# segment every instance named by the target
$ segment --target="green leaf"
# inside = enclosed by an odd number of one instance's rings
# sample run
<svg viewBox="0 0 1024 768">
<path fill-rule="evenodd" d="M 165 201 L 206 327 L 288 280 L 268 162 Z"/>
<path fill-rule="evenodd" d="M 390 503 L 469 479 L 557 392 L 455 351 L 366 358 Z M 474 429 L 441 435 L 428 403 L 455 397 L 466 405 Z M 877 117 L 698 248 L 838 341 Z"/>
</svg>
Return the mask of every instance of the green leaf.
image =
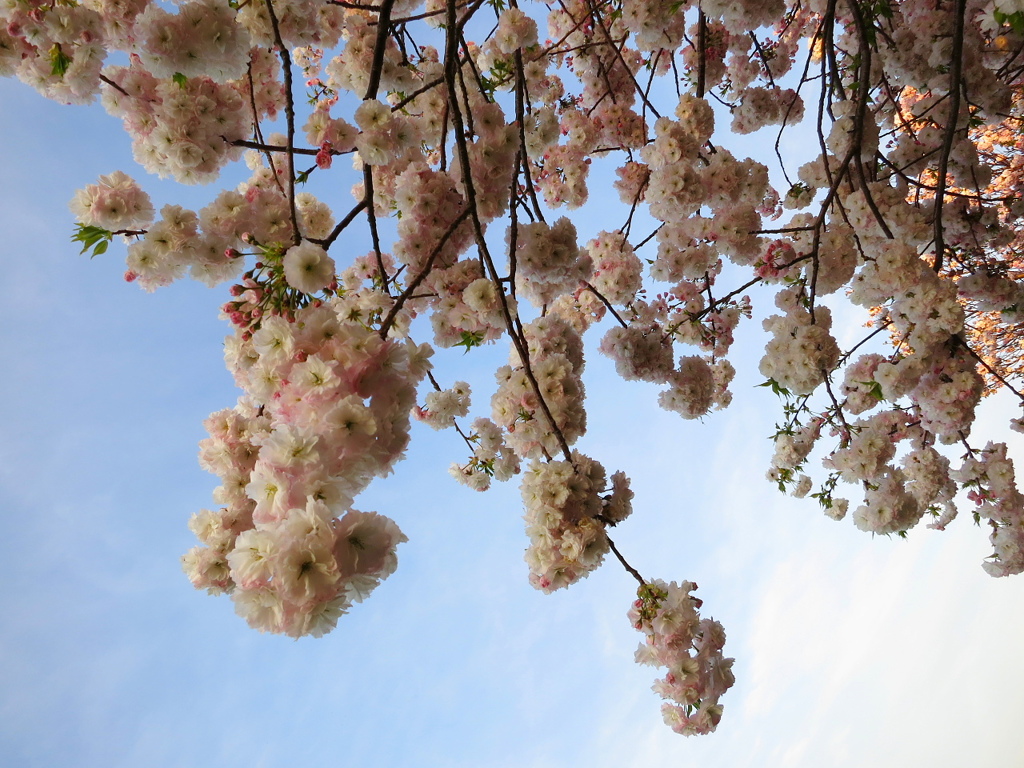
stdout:
<svg viewBox="0 0 1024 768">
<path fill-rule="evenodd" d="M 93 251 L 89 258 L 105 253 L 113 235 L 111 231 L 98 227 L 80 224 L 78 224 L 75 233 L 72 237 L 72 242 L 82 242 L 83 246 L 80 252 L 82 254 L 91 249 Z"/>
<path fill-rule="evenodd" d="M 172 77 L 172 81 L 179 86 L 179 88 L 184 89 L 187 83 L 188 79 L 186 76 L 179 72 L 175 72 Z"/>
<path fill-rule="evenodd" d="M 884 400 L 884 396 L 880 384 L 875 381 L 862 381 L 864 382 L 857 382 L 868 387 L 868 393 L 877 400 L 880 401 Z"/>
<path fill-rule="evenodd" d="M 1007 14 L 996 9 L 993 13 L 994 18 L 997 23 L 1001 25 L 1010 25 L 1017 34 L 1024 34 L 1024 12 L 1018 11 L 1012 14 Z"/>
<path fill-rule="evenodd" d="M 787 388 L 783 387 L 776 381 L 770 378 L 766 381 L 756 386 L 759 387 L 770 387 L 774 394 L 788 397 L 791 393 Z"/>
<path fill-rule="evenodd" d="M 72 62 L 72 58 L 64 53 L 59 43 L 54 43 L 49 52 L 49 57 L 51 65 L 51 73 L 55 76 L 63 78 Z"/>
<path fill-rule="evenodd" d="M 461 341 L 453 346 L 465 346 L 467 354 L 470 349 L 481 345 L 484 337 L 483 332 L 473 332 L 463 331 L 461 334 Z"/>
</svg>

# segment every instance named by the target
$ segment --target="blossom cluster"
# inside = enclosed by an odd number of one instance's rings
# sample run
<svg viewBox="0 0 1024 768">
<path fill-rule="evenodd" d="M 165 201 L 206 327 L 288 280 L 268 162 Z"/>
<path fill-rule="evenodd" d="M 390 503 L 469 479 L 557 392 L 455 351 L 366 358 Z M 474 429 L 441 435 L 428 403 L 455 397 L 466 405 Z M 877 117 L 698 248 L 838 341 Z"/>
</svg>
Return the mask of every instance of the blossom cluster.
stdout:
<svg viewBox="0 0 1024 768">
<path fill-rule="evenodd" d="M 613 474 L 611 487 L 607 488 L 606 470 L 600 463 L 574 450 L 570 461 L 533 462 L 524 474 L 521 490 L 526 510 L 525 516 L 530 544 L 526 554 L 531 584 L 546 593 L 566 587 L 587 576 L 601 564 L 610 547 L 605 531 L 606 525 L 614 525 L 625 519 L 631 512 L 632 495 L 626 477 L 621 473 Z"/>
<path fill-rule="evenodd" d="M 560 441 L 571 447 L 586 431 L 586 412 L 584 408 L 584 389 L 581 376 L 584 366 L 582 339 L 567 323 L 551 314 L 524 325 L 522 341 L 510 351 L 510 364 L 499 368 L 495 375 L 498 386 L 491 400 L 492 420 L 505 431 L 505 443 L 521 458 L 538 458 L 557 454 L 561 451 Z"/>
<path fill-rule="evenodd" d="M 981 450 L 966 459 L 963 466 L 953 475 L 954 479 L 972 489 L 968 495 L 975 504 L 975 514 L 989 521 L 992 531 L 990 538 L 994 548 L 993 556 L 983 564 L 986 571 L 995 576 L 1004 576 L 1024 571 L 1024 495 L 1017 489 L 1012 462 L 1007 457 L 1007 447 L 1005 443 L 990 442 Z"/>
<path fill-rule="evenodd" d="M 454 478 L 464 485 L 478 491 L 487 490 L 490 486 L 492 478 L 501 481 L 507 481 L 520 472 L 520 459 L 504 442 L 501 429 L 488 418 L 478 418 L 471 425 L 473 431 L 469 439 L 474 446 L 473 455 L 466 464 L 452 463 L 449 472 Z"/>
<path fill-rule="evenodd" d="M 100 177 L 97 184 L 89 185 L 76 193 L 70 204 L 70 208 L 80 222 L 86 226 L 97 227 L 111 231 L 136 230 L 148 227 L 153 221 L 155 214 L 150 198 L 132 178 L 120 171 L 116 171 L 108 175 Z"/>
<path fill-rule="evenodd" d="M 347 320 L 348 308 L 343 299 L 298 310 L 290 322 L 280 316 L 265 316 L 248 339 L 239 331 L 225 345 L 228 365 L 245 394 L 234 409 L 221 411 L 206 421 L 211 436 L 201 443 L 200 463 L 223 480 L 214 497 L 223 507 L 217 512 L 203 511 L 192 525 L 203 544 L 184 557 L 185 570 L 196 587 L 230 592 L 238 612 L 256 629 L 298 635 L 328 632 L 353 602 L 366 596 L 396 568 L 395 547 L 406 539 L 394 522 L 384 516 L 352 509 L 353 500 L 374 477 L 388 474 L 407 446 L 415 388 L 429 367 L 427 349 L 385 339 L 361 325 Z"/>
<path fill-rule="evenodd" d="M 725 633 L 721 624 L 713 619 L 701 617 L 698 612 L 702 602 L 691 594 L 698 587 L 692 582 L 674 583 L 656 580 L 642 584 L 638 591 L 638 597 L 628 612 L 628 618 L 635 628 L 646 636 L 636 653 L 636 662 L 667 669 L 665 676 L 654 683 L 653 690 L 668 701 L 662 707 L 664 721 L 677 733 L 688 735 L 709 733 L 715 730 L 722 716 L 723 708 L 718 700 L 736 682 L 731 668 L 734 660 L 723 656 Z"/>
</svg>

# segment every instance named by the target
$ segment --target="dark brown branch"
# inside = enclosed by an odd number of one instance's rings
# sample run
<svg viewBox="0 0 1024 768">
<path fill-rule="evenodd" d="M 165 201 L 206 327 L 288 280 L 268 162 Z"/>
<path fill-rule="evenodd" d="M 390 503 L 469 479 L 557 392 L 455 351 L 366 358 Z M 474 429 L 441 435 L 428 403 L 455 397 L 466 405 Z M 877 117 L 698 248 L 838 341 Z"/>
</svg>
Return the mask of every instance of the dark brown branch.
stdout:
<svg viewBox="0 0 1024 768">
<path fill-rule="evenodd" d="M 698 36 L 697 40 L 698 58 L 698 75 L 696 91 L 697 98 L 704 98 L 706 86 L 706 51 L 707 21 L 706 16 L 702 10 L 698 9 L 699 16 L 698 21 Z"/>
<path fill-rule="evenodd" d="M 355 206 L 334 228 L 327 238 L 320 242 L 321 246 L 326 250 L 331 246 L 341 233 L 355 218 L 361 210 L 369 204 L 365 193 L 363 199 L 358 202 Z"/>
<path fill-rule="evenodd" d="M 241 147 L 258 150 L 262 152 L 273 152 L 282 153 L 291 152 L 295 154 L 314 156 L 318 154 L 319 150 L 307 148 L 301 148 L 276 145 L 271 145 L 255 141 L 241 140 L 243 139 L 230 140 L 222 136 L 227 143 L 233 146 Z"/>
<path fill-rule="evenodd" d="M 514 59 L 516 70 L 516 82 L 515 105 L 521 148 L 519 155 L 519 167 L 522 171 L 524 176 L 524 185 L 533 206 L 533 210 L 537 220 L 544 221 L 544 217 L 537 198 L 531 175 L 526 147 L 525 120 L 525 108 L 527 99 L 525 73 L 522 60 L 521 51 L 516 51 Z"/>
<path fill-rule="evenodd" d="M 994 368 L 976 352 L 970 346 L 967 342 L 959 337 L 954 337 L 959 344 L 981 365 L 1004 386 L 1020 399 L 1024 402 L 1024 393 L 1022 393 L 1015 388 Z"/>
<path fill-rule="evenodd" d="M 255 99 L 255 87 L 252 75 L 252 66 L 251 61 L 247 68 L 247 76 L 249 95 L 249 102 L 252 115 L 253 134 L 256 140 L 254 143 L 262 147 L 266 146 L 260 125 L 259 111 Z M 271 171 L 275 185 L 283 198 L 287 198 L 287 194 L 275 169 L 273 157 L 269 150 L 263 149 L 262 151 L 268 167 Z M 222 136 L 223 140 L 227 141 L 226 137 Z M 287 147 L 283 148 L 287 152 Z"/>
<path fill-rule="evenodd" d="M 613 49 L 620 64 L 632 83 L 636 92 L 640 97 L 647 109 L 649 109 L 656 119 L 662 116 L 649 100 L 646 92 L 640 85 L 632 71 L 626 62 L 622 54 L 622 50 L 626 42 L 625 37 L 618 46 L 614 41 L 603 19 L 597 12 L 592 14 L 595 21 L 599 26 L 606 39 L 609 46 Z"/>
<path fill-rule="evenodd" d="M 937 175 L 933 220 L 935 256 L 933 268 L 936 273 L 940 271 L 943 263 L 945 247 L 942 217 L 949 157 L 951 154 L 959 117 L 964 29 L 964 18 L 966 14 L 966 0 L 956 0 L 952 57 L 950 68 L 950 87 L 949 91 L 950 105 Z"/>
<path fill-rule="evenodd" d="M 363 98 L 367 100 L 375 99 L 379 89 L 385 51 L 391 26 L 390 21 L 390 14 L 395 0 L 383 0 L 379 8 L 378 27 L 374 48 L 369 80 L 366 92 Z"/>
<path fill-rule="evenodd" d="M 276 43 L 282 63 L 286 98 L 285 107 L 287 134 L 288 201 L 293 233 L 293 242 L 297 245 L 301 242 L 302 238 L 298 222 L 298 216 L 295 198 L 295 177 L 294 154 L 295 115 L 292 88 L 291 58 L 289 50 L 284 44 L 276 14 L 274 10 L 272 0 L 265 0 L 274 33 Z"/>
<path fill-rule="evenodd" d="M 392 106 L 392 112 L 399 111 L 419 96 L 435 87 L 444 83 L 444 78 L 440 77 L 427 83 Z"/>
<path fill-rule="evenodd" d="M 389 277 L 384 265 L 376 217 L 374 201 L 374 185 L 371 165 L 365 163 L 363 167 L 364 179 L 364 199 L 367 203 L 366 209 L 373 247 L 382 289 L 386 293 L 390 296 L 389 283 Z"/>
<path fill-rule="evenodd" d="M 601 300 L 601 301 L 620 324 L 623 327 L 628 327 L 628 325 L 620 316 L 606 297 L 591 284 L 588 282 L 584 282 L 585 287 L 592 293 Z"/>
<path fill-rule="evenodd" d="M 98 78 L 104 83 L 118 91 L 127 97 L 132 98 L 130 94 L 122 87 L 118 84 L 106 76 L 101 73 Z"/>
<path fill-rule="evenodd" d="M 369 11 L 380 11 L 381 6 L 359 4 L 355 3 L 347 2 L 344 0 L 327 0 L 327 4 L 335 5 L 349 9 Z"/>
<path fill-rule="evenodd" d="M 627 562 L 616 546 L 611 538 L 610 538 L 605 531 L 605 537 L 609 544 L 610 549 L 627 572 L 631 575 L 643 586 L 647 583 L 638 571 Z"/>
<path fill-rule="evenodd" d="M 462 177 L 467 203 L 474 226 L 476 244 L 482 260 L 490 273 L 491 280 L 500 288 L 501 279 L 493 263 L 476 206 L 476 196 L 471 171 L 472 166 L 469 158 L 465 128 L 457 91 L 459 31 L 457 27 L 454 0 L 448 0 L 445 61 L 445 73 L 455 137 L 456 150 L 459 154 Z M 550 409 L 532 369 L 528 347 L 518 333 L 503 289 L 499 289 L 498 294 L 506 327 L 523 364 L 523 368 L 563 453 L 566 460 L 572 465 L 572 455 L 565 438 Z"/>
<path fill-rule="evenodd" d="M 468 206 L 447 228 L 429 255 L 424 267 L 408 286 L 404 292 L 399 296 L 382 323 L 379 332 L 382 339 L 386 339 L 388 332 L 398 313 L 406 302 L 412 297 L 415 290 L 429 274 L 435 261 L 443 248 L 459 226 L 468 216 L 470 212 Z"/>
<path fill-rule="evenodd" d="M 853 159 L 862 192 L 866 202 L 878 224 L 888 239 L 893 239 L 893 235 L 877 206 L 869 186 L 869 178 L 863 163 L 862 153 L 863 139 L 863 128 L 867 115 L 867 106 L 869 98 L 872 54 L 864 21 L 855 0 L 850 0 L 851 12 L 854 16 L 860 42 L 860 64 L 857 105 L 857 113 L 855 117 L 854 132 L 851 143 L 854 154 Z"/>
</svg>

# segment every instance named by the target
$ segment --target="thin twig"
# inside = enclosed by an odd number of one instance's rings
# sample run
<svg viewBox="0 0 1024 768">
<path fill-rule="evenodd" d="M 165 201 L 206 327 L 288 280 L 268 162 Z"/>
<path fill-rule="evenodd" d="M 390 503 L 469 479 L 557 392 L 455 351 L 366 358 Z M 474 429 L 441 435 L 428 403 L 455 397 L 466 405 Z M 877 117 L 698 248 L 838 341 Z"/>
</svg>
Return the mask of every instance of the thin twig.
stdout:
<svg viewBox="0 0 1024 768">
<path fill-rule="evenodd" d="M 382 323 L 379 332 L 382 339 L 387 339 L 387 334 L 397 315 L 403 306 L 412 296 L 415 290 L 429 274 L 437 257 L 458 227 L 468 216 L 470 212 L 468 206 L 447 228 L 431 252 L 423 268 L 408 286 L 404 292 L 399 296 Z"/>
</svg>

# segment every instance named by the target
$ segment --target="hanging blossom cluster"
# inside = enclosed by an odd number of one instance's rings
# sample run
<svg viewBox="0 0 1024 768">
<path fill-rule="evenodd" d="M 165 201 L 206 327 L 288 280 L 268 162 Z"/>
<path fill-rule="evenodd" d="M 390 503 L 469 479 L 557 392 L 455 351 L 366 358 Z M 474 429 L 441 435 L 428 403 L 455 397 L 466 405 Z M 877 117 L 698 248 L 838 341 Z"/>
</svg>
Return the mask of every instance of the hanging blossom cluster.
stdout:
<svg viewBox="0 0 1024 768">
<path fill-rule="evenodd" d="M 409 441 L 410 412 L 416 400 L 416 386 L 428 370 L 429 348 L 386 339 L 348 318 L 351 308 L 343 298 L 301 307 L 288 319 L 276 314 L 264 317 L 255 332 L 239 331 L 227 341 L 227 365 L 245 393 L 235 408 L 215 413 L 205 422 L 211 436 L 200 444 L 200 464 L 223 480 L 213 496 L 223 507 L 218 511 L 203 510 L 190 524 L 203 545 L 186 554 L 183 566 L 195 586 L 213 592 L 230 592 L 238 613 L 257 629 L 294 635 L 324 635 L 353 602 L 362 600 L 397 567 L 396 546 L 407 539 L 389 517 L 352 509 L 354 499 L 374 477 L 388 474 Z M 240 293 L 241 301 L 252 302 L 263 288 L 257 284 Z M 283 259 L 286 272 L 293 247 Z"/>
<path fill-rule="evenodd" d="M 708 733 L 715 730 L 722 716 L 722 706 L 717 702 L 735 681 L 731 670 L 734 660 L 723 656 L 725 633 L 721 623 L 709 618 L 701 618 L 698 611 L 703 602 L 691 594 L 697 587 L 693 582 L 685 582 L 681 585 L 655 580 L 640 587 L 637 599 L 627 614 L 634 627 L 645 634 L 645 642 L 640 645 L 636 653 L 637 663 L 666 668 L 665 677 L 655 683 L 654 690 L 668 701 L 662 707 L 664 721 L 677 733 L 688 735 Z"/>
<path fill-rule="evenodd" d="M 547 593 L 571 585 L 600 566 L 611 545 L 605 531 L 606 525 L 616 525 L 630 515 L 633 495 L 625 475 L 620 472 L 614 474 L 608 488 L 604 466 L 574 450 L 571 463 L 563 461 L 533 462 L 523 477 L 522 494 L 526 510 L 527 534 L 531 541 L 525 557 L 530 567 L 530 584 Z"/>
<path fill-rule="evenodd" d="M 680 734 L 714 731 L 733 678 L 720 624 L 700 617 L 692 586 L 645 579 L 617 547 L 611 533 L 633 510 L 629 480 L 575 447 L 586 434 L 585 355 L 604 353 L 623 378 L 657 385 L 659 405 L 687 419 L 708 419 L 732 402 L 737 334 L 767 332 L 759 372 L 782 405 L 768 477 L 785 492 L 815 498 L 827 516 L 873 534 L 902 535 L 923 520 L 942 530 L 965 508 L 988 527 L 993 550 L 983 567 L 995 577 L 1024 572 L 1024 507 L 1005 442 L 971 443 L 980 398 L 1000 388 L 1023 401 L 1024 181 L 1019 125 L 1024 94 L 1024 9 L 991 0 L 853 2 L 565 0 L 552 7 L 451 0 L 390 0 L 368 5 L 317 0 L 185 0 L 170 8 L 148 1 L 0 2 L 0 71 L 65 104 L 98 100 L 122 122 L 144 170 L 188 184 L 210 182 L 243 157 L 250 177 L 197 211 L 153 203 L 138 184 L 120 170 L 77 193 L 71 204 L 83 249 L 101 254 L 117 236 L 127 242 L 126 279 L 151 292 L 187 275 L 212 286 L 228 284 L 226 361 L 243 395 L 236 406 L 209 417 L 200 463 L 221 478 L 215 508 L 192 517 L 200 543 L 183 561 L 196 587 L 227 594 L 254 628 L 296 636 L 322 634 L 397 567 L 398 524 L 354 508 L 358 494 L 402 458 L 414 419 L 459 435 L 469 453 L 450 467 L 453 479 L 478 491 L 521 474 L 529 581 L 544 593 L 570 586 L 613 557 L 641 586 L 629 620 L 647 636 L 637 660 L 668 669 L 654 689 L 666 699 L 665 720 Z M 475 411 L 468 384 L 431 369 L 432 348 L 473 348 L 507 342 L 508 362 L 497 369 L 488 412 Z M 729 149 L 730 133 L 749 134 L 779 154 L 745 159 Z M 582 231 L 581 206 L 600 216 L 598 231 Z M 871 321 L 863 333 L 851 328 L 852 307 Z"/>
</svg>

